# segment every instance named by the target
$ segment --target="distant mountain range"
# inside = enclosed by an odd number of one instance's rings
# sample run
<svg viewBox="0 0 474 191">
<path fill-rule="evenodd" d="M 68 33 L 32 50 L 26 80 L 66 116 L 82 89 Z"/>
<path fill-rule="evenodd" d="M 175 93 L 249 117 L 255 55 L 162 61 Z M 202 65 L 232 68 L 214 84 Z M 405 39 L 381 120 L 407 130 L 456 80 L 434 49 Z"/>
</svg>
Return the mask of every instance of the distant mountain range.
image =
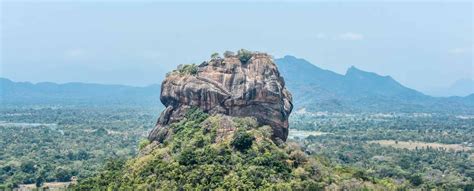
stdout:
<svg viewBox="0 0 474 191">
<path fill-rule="evenodd" d="M 325 111 L 390 112 L 394 111 L 413 112 L 449 112 L 474 113 L 474 94 L 464 97 L 450 97 L 442 98 L 429 96 L 412 89 L 405 87 L 389 76 L 381 76 L 375 73 L 363 71 L 351 66 L 344 75 L 320 68 L 303 59 L 290 56 L 286 56 L 275 60 L 282 75 L 285 79 L 287 86 L 293 95 L 295 109 L 303 108 L 315 111 Z M 7 105 L 32 104 L 84 104 L 105 105 L 109 104 L 138 105 L 160 106 L 160 85 L 152 85 L 144 87 L 136 87 L 120 85 L 108 85 L 85 83 L 73 83 L 59 84 L 47 82 L 34 84 L 27 82 L 14 82 L 8 79 L 0 78 L 0 103 Z"/>
<path fill-rule="evenodd" d="M 86 83 L 76 83 L 78 82 L 61 84 L 46 82 L 33 84 L 28 82 L 14 82 L 8 79 L 0 78 L 0 102 L 8 105 L 31 104 L 57 104 L 92 105 L 124 104 L 129 105 L 151 105 L 149 104 L 159 105 L 160 87 L 159 85 L 152 85 L 144 87 L 136 87 L 121 85 L 109 85 Z"/>
<path fill-rule="evenodd" d="M 436 88 L 426 92 L 430 94 L 430 95 L 439 96 L 448 96 L 452 95 L 461 96 L 467 96 L 474 93 L 474 80 L 468 79 L 460 79 L 451 85 L 447 87 L 441 88 Z"/>
<path fill-rule="evenodd" d="M 402 85 L 389 76 L 381 76 L 375 73 L 363 71 L 354 67 L 350 67 L 344 76 L 331 71 L 322 69 L 314 65 L 303 59 L 299 59 L 292 56 L 286 56 L 275 60 L 281 73 L 284 77 L 288 87 L 293 94 L 296 108 L 305 108 L 311 110 L 342 111 L 395 111 L 418 112 L 442 111 L 469 112 L 473 111 L 474 103 L 473 95 L 462 97 L 439 98 L 429 96 L 415 90 L 406 87 Z"/>
</svg>

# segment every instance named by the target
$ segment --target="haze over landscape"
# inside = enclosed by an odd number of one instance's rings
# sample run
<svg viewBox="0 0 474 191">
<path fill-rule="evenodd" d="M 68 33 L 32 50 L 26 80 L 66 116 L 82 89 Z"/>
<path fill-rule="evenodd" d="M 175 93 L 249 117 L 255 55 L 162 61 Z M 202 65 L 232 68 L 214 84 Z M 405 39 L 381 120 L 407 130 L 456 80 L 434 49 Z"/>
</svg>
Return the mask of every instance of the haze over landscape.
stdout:
<svg viewBox="0 0 474 191">
<path fill-rule="evenodd" d="M 121 2 L 109 3 L 87 2 L 40 2 L 36 3 L 4 1 L 1 8 L 1 76 L 16 81 L 45 82 L 83 82 L 143 86 L 160 83 L 165 73 L 180 64 L 195 63 L 205 59 L 208 52 L 221 52 L 243 48 L 271 53 L 277 58 L 289 55 L 303 58 L 320 67 L 342 74 L 351 66 L 382 75 L 389 75 L 405 86 L 436 96 L 465 95 L 464 91 L 443 91 L 462 79 L 472 80 L 474 75 L 473 58 L 473 29 L 472 4 L 468 2 L 447 3 L 443 2 L 431 3 L 389 2 L 381 3 L 311 3 L 307 2 L 289 3 L 193 3 Z M 467 88 L 474 89 L 472 82 Z"/>
<path fill-rule="evenodd" d="M 251 1 L 115 1 L 109 0 L 13 1 L 7 0 L 0 3 L 0 190 L 258 190 L 474 190 L 474 118 L 473 3 L 468 1 L 451 2 L 447 1 L 389 2 Z"/>
</svg>

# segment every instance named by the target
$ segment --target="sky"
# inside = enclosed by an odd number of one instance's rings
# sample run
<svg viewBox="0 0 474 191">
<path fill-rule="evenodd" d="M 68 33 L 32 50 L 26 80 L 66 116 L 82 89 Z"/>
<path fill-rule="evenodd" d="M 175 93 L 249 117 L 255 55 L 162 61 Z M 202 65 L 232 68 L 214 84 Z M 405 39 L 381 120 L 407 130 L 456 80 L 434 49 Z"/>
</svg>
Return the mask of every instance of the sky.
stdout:
<svg viewBox="0 0 474 191">
<path fill-rule="evenodd" d="M 86 82 L 142 86 L 161 83 L 164 74 L 179 64 L 198 63 L 208 59 L 213 52 L 235 51 L 241 48 L 271 53 L 275 58 L 291 55 L 305 59 L 320 67 L 343 74 L 351 66 L 383 75 L 389 75 L 406 86 L 423 91 L 450 85 L 460 79 L 474 79 L 473 48 L 473 3 L 468 1 L 451 3 L 445 2 L 341 2 L 337 3 L 321 2 L 258 2 L 179 2 L 175 3 L 148 1 L 77 1 L 23 2 L 3 0 L 0 4 L 0 76 L 17 81 L 43 82 L 48 81 L 61 83 L 68 82 Z"/>
</svg>

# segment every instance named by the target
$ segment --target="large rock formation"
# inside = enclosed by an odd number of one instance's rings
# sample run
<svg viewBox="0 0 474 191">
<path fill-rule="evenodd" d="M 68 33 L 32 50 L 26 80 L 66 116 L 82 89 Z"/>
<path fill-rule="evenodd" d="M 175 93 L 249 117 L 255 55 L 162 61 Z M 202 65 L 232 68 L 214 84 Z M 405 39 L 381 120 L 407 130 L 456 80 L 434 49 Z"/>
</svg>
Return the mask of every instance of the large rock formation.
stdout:
<svg viewBox="0 0 474 191">
<path fill-rule="evenodd" d="M 221 114 L 240 117 L 254 117 L 260 125 L 268 125 L 272 127 L 273 133 L 273 139 L 277 139 L 286 140 L 288 133 L 288 119 L 293 107 L 291 94 L 285 87 L 285 83 L 272 59 L 269 55 L 262 53 L 249 53 L 241 55 L 228 55 L 224 58 L 216 57 L 207 62 L 204 62 L 198 66 L 194 65 L 181 66 L 176 70 L 168 74 L 162 84 L 161 95 L 160 99 L 166 108 L 161 114 L 157 122 L 156 126 L 149 135 L 149 140 L 154 141 L 163 141 L 169 134 L 168 125 L 183 118 L 185 114 L 190 108 L 197 107 L 209 114 Z"/>
</svg>

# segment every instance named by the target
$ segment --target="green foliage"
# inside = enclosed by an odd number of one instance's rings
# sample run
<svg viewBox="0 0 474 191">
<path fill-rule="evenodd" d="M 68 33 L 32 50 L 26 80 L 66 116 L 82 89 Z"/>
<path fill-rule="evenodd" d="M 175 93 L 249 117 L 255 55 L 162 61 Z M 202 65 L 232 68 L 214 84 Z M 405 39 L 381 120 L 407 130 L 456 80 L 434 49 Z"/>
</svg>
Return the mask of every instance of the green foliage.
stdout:
<svg viewBox="0 0 474 191">
<path fill-rule="evenodd" d="M 198 108 L 197 107 L 193 107 L 186 112 L 185 116 L 188 122 L 189 121 L 193 121 L 197 123 L 201 123 L 202 122 L 209 117 L 209 115 Z"/>
<path fill-rule="evenodd" d="M 196 75 L 198 72 L 198 66 L 195 64 L 190 64 L 182 65 L 183 64 L 179 65 L 178 64 L 178 68 L 172 72 L 176 72 L 181 75 Z"/>
<path fill-rule="evenodd" d="M 196 154 L 193 149 L 189 148 L 188 148 L 184 150 L 179 154 L 178 160 L 179 164 L 184 165 L 192 165 L 197 164 L 197 160 L 196 156 L 197 152 Z"/>
<path fill-rule="evenodd" d="M 69 181 L 72 176 L 78 176 L 80 183 L 76 188 L 80 190 L 186 190 L 230 190 L 234 189 L 249 190 L 261 189 L 272 190 L 428 190 L 472 190 L 474 173 L 473 150 L 455 151 L 434 148 L 409 150 L 370 144 L 369 141 L 384 139 L 403 141 L 418 141 L 468 145 L 474 143 L 473 134 L 474 119 L 462 119 L 450 114 L 430 114 L 426 117 L 421 114 L 382 114 L 336 114 L 310 115 L 292 114 L 290 128 L 295 129 L 317 131 L 328 133 L 299 140 L 297 144 L 288 142 L 278 146 L 268 138 L 272 132 L 269 126 L 259 127 L 253 118 L 232 118 L 232 124 L 237 130 L 226 137 L 221 135 L 220 116 L 210 116 L 196 108 L 189 109 L 184 120 L 171 125 L 172 139 L 166 141 L 150 153 L 128 160 L 121 159 L 136 156 L 137 150 L 147 143 L 138 141 L 153 127 L 159 109 L 105 107 L 61 107 L 5 108 L 0 109 L 0 149 L 0 190 L 10 190 L 20 184 L 42 184 L 55 181 Z M 246 133 L 254 138 L 251 145 L 242 153 L 231 144 L 238 133 Z M 120 159 L 106 162 L 108 158 Z"/>
<path fill-rule="evenodd" d="M 316 116 L 312 113 L 292 115 L 290 126 L 309 132 L 317 131 L 327 133 L 319 136 L 311 136 L 299 141 L 307 153 L 326 158 L 332 162 L 328 165 L 355 169 L 355 173 L 349 174 L 365 181 L 371 181 L 389 188 L 405 190 L 414 189 L 428 190 L 432 189 L 449 190 L 466 190 L 473 180 L 474 165 L 472 158 L 474 152 L 471 147 L 463 151 L 454 151 L 449 149 L 421 148 L 404 149 L 394 147 L 401 146 L 402 141 L 420 141 L 429 143 L 457 144 L 466 146 L 474 142 L 473 135 L 474 119 L 461 119 L 449 114 L 413 114 L 407 113 L 373 114 L 368 113 L 345 115 L 336 113 L 322 116 Z M 384 146 L 370 142 L 377 140 L 397 140 L 398 144 L 394 141 L 393 146 Z"/>
<path fill-rule="evenodd" d="M 215 59 L 219 58 L 219 53 L 215 52 L 217 53 L 213 53 L 211 56 L 211 59 Z"/>
<path fill-rule="evenodd" d="M 60 181 L 61 182 L 65 182 L 70 181 L 70 180 L 72 176 L 71 170 L 69 169 L 67 169 L 63 167 L 58 167 L 55 171 L 55 176 L 56 180 Z"/>
<path fill-rule="evenodd" d="M 258 127 L 258 124 L 255 118 L 249 117 L 244 117 L 242 118 L 234 118 L 233 121 L 235 123 L 237 128 L 247 130 L 253 129 Z"/>
<path fill-rule="evenodd" d="M 103 127 L 100 128 L 96 130 L 95 130 L 94 134 L 98 136 L 104 136 L 108 134 L 108 131 Z"/>
<path fill-rule="evenodd" d="M 231 143 L 232 146 L 236 149 L 242 152 L 245 151 L 251 147 L 255 139 L 251 134 L 241 130 L 242 131 L 236 131 L 238 132 L 234 134 L 234 137 Z"/>
<path fill-rule="evenodd" d="M 141 150 L 150 144 L 150 141 L 147 139 L 144 139 L 140 140 L 138 147 L 140 151 Z"/>
<path fill-rule="evenodd" d="M 423 182 L 422 175 L 420 174 L 414 174 L 416 175 L 412 175 L 410 178 L 410 182 L 415 186 L 418 186 L 423 184 Z"/>
<path fill-rule="evenodd" d="M 240 61 L 243 63 L 247 63 L 247 61 L 251 59 L 253 55 L 254 54 L 250 51 L 244 49 L 240 49 L 239 51 L 238 49 L 237 56 L 238 56 Z"/>
<path fill-rule="evenodd" d="M 303 165 L 306 161 L 307 163 L 307 159 L 305 155 L 302 151 L 298 150 L 293 151 L 290 155 L 290 160 L 291 158 L 294 162 L 293 163 L 294 167 L 297 167 Z"/>
<path fill-rule="evenodd" d="M 36 170 L 36 166 L 33 161 L 26 161 L 22 163 L 20 167 L 22 169 L 20 170 L 26 173 L 34 173 Z"/>
<path fill-rule="evenodd" d="M 82 183 L 75 188 L 78 190 L 93 190 L 94 188 L 100 190 L 105 190 L 103 189 L 109 187 L 111 188 L 115 188 L 115 185 L 120 184 L 120 182 L 117 182 L 119 177 L 121 176 L 121 172 L 124 168 L 125 164 L 125 160 L 121 159 L 109 159 L 106 163 L 99 176 L 95 176 L 82 180 Z"/>
<path fill-rule="evenodd" d="M 224 55 L 225 58 L 229 58 L 230 57 L 235 56 L 235 53 L 231 51 L 225 51 L 223 55 Z"/>
<path fill-rule="evenodd" d="M 77 106 L 71 107 L 62 106 L 60 107 L 41 107 L 33 108 L 29 107 L 5 108 L 0 109 L 0 126 L 1 130 L 0 137 L 0 185 L 8 189 L 0 189 L 1 190 L 9 190 L 21 184 L 41 184 L 49 182 L 69 182 L 72 176 L 76 176 L 80 180 L 94 175 L 104 164 L 108 158 L 128 158 L 136 155 L 138 142 L 147 131 L 153 127 L 156 116 L 152 113 L 157 113 L 158 109 L 113 106 L 113 108 L 107 107 L 81 107 Z"/>
<path fill-rule="evenodd" d="M 226 140 L 222 140 L 214 143 L 212 137 L 218 126 L 211 125 L 220 117 L 216 116 L 210 117 L 198 109 L 190 109 L 182 121 L 172 124 L 173 134 L 170 140 L 146 155 L 128 161 L 123 169 L 110 170 L 106 168 L 96 176 L 80 182 L 78 189 L 139 189 L 144 188 L 164 190 L 225 190 L 240 189 L 244 190 L 265 189 L 287 189 L 291 188 L 312 189 L 320 189 L 329 183 L 323 183 L 313 180 L 307 180 L 306 174 L 314 174 L 304 169 L 316 169 L 315 163 L 309 163 L 304 159 L 300 164 L 303 168 L 297 169 L 298 173 L 292 173 L 297 170 L 289 164 L 292 160 L 287 153 L 291 151 L 277 147 L 272 141 L 260 128 L 245 130 L 241 128 Z M 235 152 L 232 148 L 246 151 L 244 152 Z"/>
</svg>

